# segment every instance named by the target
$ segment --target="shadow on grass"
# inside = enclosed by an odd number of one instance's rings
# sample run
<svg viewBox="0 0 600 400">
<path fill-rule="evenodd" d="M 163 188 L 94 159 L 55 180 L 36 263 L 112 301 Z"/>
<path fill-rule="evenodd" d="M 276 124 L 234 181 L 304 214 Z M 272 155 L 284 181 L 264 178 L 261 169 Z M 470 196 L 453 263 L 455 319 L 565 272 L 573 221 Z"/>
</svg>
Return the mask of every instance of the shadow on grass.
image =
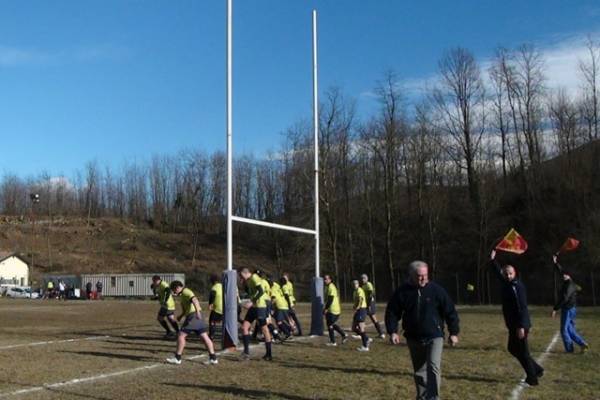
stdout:
<svg viewBox="0 0 600 400">
<path fill-rule="evenodd" d="M 241 396 L 256 399 L 262 399 L 266 397 L 271 397 L 275 396 L 290 400 L 314 400 L 314 397 L 306 397 L 294 395 L 286 393 L 282 393 L 265 390 L 244 389 L 232 386 L 221 386 L 196 384 L 185 384 L 163 383 L 163 385 L 172 386 L 178 388 L 185 387 L 195 389 L 199 389 L 214 392 L 236 396 Z"/>
<path fill-rule="evenodd" d="M 370 368 L 357 368 L 343 367 L 320 365 L 306 364 L 298 363 L 280 362 L 276 362 L 276 364 L 287 368 L 307 369 L 311 369 L 319 371 L 328 372 L 339 372 L 357 374 L 372 374 L 382 376 L 400 376 L 402 375 L 411 377 L 413 376 L 412 372 L 400 371 L 384 371 L 376 369 Z"/>
<path fill-rule="evenodd" d="M 104 328 L 100 330 L 87 330 L 71 332 L 68 332 L 68 334 L 83 336 L 100 336 L 107 335 L 107 332 L 112 332 L 121 330 L 132 329 L 136 329 L 149 327 L 153 327 L 156 325 L 144 324 L 140 324 L 136 325 L 132 325 L 118 326 L 108 328 Z M 67 334 L 67 332 L 64 333 Z"/>
<path fill-rule="evenodd" d="M 92 356 L 97 357 L 101 357 L 113 359 L 119 359 L 135 361 L 146 362 L 155 362 L 158 360 L 154 357 L 138 356 L 134 355 L 120 354 L 104 352 L 86 351 L 64 351 L 63 353 Z"/>
<path fill-rule="evenodd" d="M 504 383 L 507 381 L 499 379 L 480 376 L 475 375 L 457 374 L 442 374 L 443 378 L 450 380 L 466 380 L 472 382 L 498 383 Z"/>
<path fill-rule="evenodd" d="M 69 397 L 85 399 L 100 400 L 112 400 L 114 397 L 105 397 L 91 394 L 87 393 L 80 393 L 63 389 L 46 388 L 47 391 L 58 395 L 62 398 L 68 395 Z"/>
<path fill-rule="evenodd" d="M 154 349 L 161 349 L 159 348 L 171 349 L 176 346 L 176 340 L 170 341 L 166 341 L 158 343 L 137 343 L 134 341 L 130 341 L 116 340 L 110 339 L 108 340 L 103 340 L 102 343 L 106 343 L 112 345 L 135 346 L 135 345 L 142 346 L 148 345 L 147 350 Z M 192 340 L 190 344 L 195 344 Z"/>
<path fill-rule="evenodd" d="M 467 345 L 463 345 L 461 344 L 453 348 L 448 348 L 447 350 L 452 352 L 457 351 L 506 351 L 503 347 L 497 346 L 487 346 Z"/>
</svg>

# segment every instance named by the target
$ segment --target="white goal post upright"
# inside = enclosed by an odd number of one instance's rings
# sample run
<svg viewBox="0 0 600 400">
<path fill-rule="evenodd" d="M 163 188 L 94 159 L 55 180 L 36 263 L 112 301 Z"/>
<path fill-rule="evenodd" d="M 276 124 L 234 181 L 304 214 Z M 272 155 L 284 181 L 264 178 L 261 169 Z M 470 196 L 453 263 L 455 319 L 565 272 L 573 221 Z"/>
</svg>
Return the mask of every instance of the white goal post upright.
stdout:
<svg viewBox="0 0 600 400">
<path fill-rule="evenodd" d="M 232 0 L 227 0 L 226 21 L 226 132 L 227 150 L 227 229 L 227 268 L 223 273 L 222 278 L 224 306 L 223 311 L 222 342 L 223 348 L 237 347 L 239 342 L 238 333 L 238 301 L 237 272 L 233 268 L 233 247 L 232 214 L 232 140 L 233 131 L 232 124 L 232 11 Z"/>
<path fill-rule="evenodd" d="M 232 225 L 233 221 L 284 230 L 313 235 L 315 239 L 315 275 L 312 281 L 311 290 L 311 296 L 312 306 L 310 335 L 323 335 L 323 323 L 322 314 L 324 305 L 323 296 L 323 281 L 320 275 L 319 226 L 319 162 L 318 139 L 319 128 L 318 121 L 317 40 L 317 14 L 315 9 L 312 13 L 313 81 L 313 117 L 314 139 L 314 152 L 315 204 L 314 208 L 315 216 L 315 226 L 314 230 L 239 217 L 233 215 L 232 193 L 232 163 L 233 159 L 232 144 L 233 131 L 232 126 L 232 0 L 227 0 L 227 49 L 226 64 L 227 72 L 226 95 L 226 114 L 227 126 L 226 130 L 227 142 L 227 269 L 223 273 L 224 316 L 223 321 L 223 347 L 237 346 L 238 342 L 237 315 L 238 300 L 237 291 L 237 273 L 233 268 L 233 234 Z"/>
<path fill-rule="evenodd" d="M 314 175 L 315 195 L 314 199 L 315 227 L 315 276 L 312 282 L 311 298 L 312 302 L 311 315 L 311 324 L 310 335 L 323 335 L 324 328 L 322 315 L 324 307 L 324 295 L 323 280 L 320 276 L 320 251 L 319 228 L 319 123 L 318 92 L 318 68 L 317 27 L 317 11 L 313 9 L 312 16 L 312 28 L 313 94 L 313 118 L 314 140 Z"/>
</svg>

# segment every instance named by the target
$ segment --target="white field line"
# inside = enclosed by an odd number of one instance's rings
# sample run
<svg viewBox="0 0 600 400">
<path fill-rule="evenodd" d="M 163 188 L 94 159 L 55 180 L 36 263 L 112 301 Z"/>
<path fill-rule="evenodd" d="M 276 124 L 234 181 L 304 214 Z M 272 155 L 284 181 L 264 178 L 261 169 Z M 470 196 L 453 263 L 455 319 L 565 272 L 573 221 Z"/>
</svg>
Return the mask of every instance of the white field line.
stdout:
<svg viewBox="0 0 600 400">
<path fill-rule="evenodd" d="M 161 367 L 171 366 L 165 362 L 161 363 L 156 363 L 134 368 L 108 373 L 81 378 L 77 378 L 70 380 L 47 384 L 28 388 L 20 389 L 15 391 L 0 393 L 0 398 L 3 398 L 38 392 L 48 389 L 53 389 L 101 380 L 134 373 L 155 369 Z M 208 354 L 202 354 L 184 358 L 187 360 L 193 360 L 206 357 Z M 295 341 L 311 340 L 310 337 L 304 336 L 306 337 L 295 338 Z M 260 343 L 249 346 L 251 350 L 264 345 Z M 218 355 L 222 355 L 228 353 L 228 350 L 224 350 L 216 353 Z"/>
<path fill-rule="evenodd" d="M 67 343 L 83 341 L 88 341 L 99 340 L 103 339 L 110 338 L 110 336 L 92 336 L 90 337 L 80 338 L 76 338 L 60 340 L 46 341 L 27 343 L 16 344 L 3 346 L 0 347 L 0 350 L 5 350 L 24 347 L 39 346 L 62 343 Z"/>
<path fill-rule="evenodd" d="M 541 366 L 545 360 L 556 343 L 561 333 L 556 332 L 553 338 L 543 353 L 539 357 L 536 361 Z M 525 384 L 519 383 L 513 390 L 511 393 L 510 400 L 518 400 L 523 390 L 526 386 Z"/>
</svg>

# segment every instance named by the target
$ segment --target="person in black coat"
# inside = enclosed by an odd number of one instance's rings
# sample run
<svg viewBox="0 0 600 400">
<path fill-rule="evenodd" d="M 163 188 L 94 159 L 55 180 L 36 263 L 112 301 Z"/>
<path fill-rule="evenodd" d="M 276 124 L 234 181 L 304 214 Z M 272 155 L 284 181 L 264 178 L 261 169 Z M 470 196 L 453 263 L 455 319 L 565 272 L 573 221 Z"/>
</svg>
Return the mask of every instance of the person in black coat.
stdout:
<svg viewBox="0 0 600 400">
<path fill-rule="evenodd" d="M 386 308 L 385 318 L 386 328 L 392 344 L 399 344 L 400 340 L 398 333 L 398 322 L 402 319 L 402 326 L 410 353 L 414 371 L 414 379 L 417 390 L 417 399 L 425 399 L 429 400 L 438 399 L 441 385 L 441 362 L 444 339 L 444 321 L 448 327 L 450 344 L 454 346 L 458 343 L 459 323 L 459 318 L 453 303 L 445 289 L 436 283 L 429 281 L 428 266 L 424 261 L 413 261 L 409 266 L 409 281 L 401 286 L 395 291 Z"/>
<path fill-rule="evenodd" d="M 496 258 L 496 251 L 492 250 L 490 257 L 490 266 L 500 282 L 502 287 L 501 291 L 502 297 L 502 307 L 505 323 L 509 333 L 508 344 L 508 350 L 519 362 L 523 368 L 526 374 L 525 382 L 530 385 L 538 385 L 538 380 L 543 374 L 543 369 L 530 355 L 528 344 L 528 337 L 531 324 L 528 308 L 526 289 L 524 285 L 517 276 L 517 270 L 511 265 L 505 265 L 501 267 Z"/>
</svg>

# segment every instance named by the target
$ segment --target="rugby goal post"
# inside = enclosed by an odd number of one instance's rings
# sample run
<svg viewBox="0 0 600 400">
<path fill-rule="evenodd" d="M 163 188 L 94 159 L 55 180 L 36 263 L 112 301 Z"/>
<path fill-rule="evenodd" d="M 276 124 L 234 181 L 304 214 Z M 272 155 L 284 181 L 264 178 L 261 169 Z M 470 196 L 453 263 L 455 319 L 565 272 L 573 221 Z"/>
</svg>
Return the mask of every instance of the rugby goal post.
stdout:
<svg viewBox="0 0 600 400">
<path fill-rule="evenodd" d="M 314 229 L 309 229 L 279 224 L 235 216 L 233 215 L 232 194 L 233 157 L 232 146 L 233 131 L 232 122 L 232 0 L 227 0 L 226 43 L 226 107 L 227 173 L 227 267 L 222 276 L 224 303 L 223 334 L 223 344 L 225 348 L 238 345 L 238 301 L 237 272 L 233 267 L 233 222 L 250 224 L 268 228 L 285 230 L 314 236 L 315 242 L 315 274 L 311 286 L 311 335 L 323 335 L 323 323 L 322 314 L 324 306 L 323 295 L 323 280 L 320 276 L 319 248 L 319 162 L 318 139 L 319 128 L 318 111 L 318 80 L 317 47 L 317 12 L 313 9 L 312 16 L 312 49 L 313 113 L 314 155 L 314 183 L 315 187 L 314 216 L 315 222 Z"/>
</svg>

